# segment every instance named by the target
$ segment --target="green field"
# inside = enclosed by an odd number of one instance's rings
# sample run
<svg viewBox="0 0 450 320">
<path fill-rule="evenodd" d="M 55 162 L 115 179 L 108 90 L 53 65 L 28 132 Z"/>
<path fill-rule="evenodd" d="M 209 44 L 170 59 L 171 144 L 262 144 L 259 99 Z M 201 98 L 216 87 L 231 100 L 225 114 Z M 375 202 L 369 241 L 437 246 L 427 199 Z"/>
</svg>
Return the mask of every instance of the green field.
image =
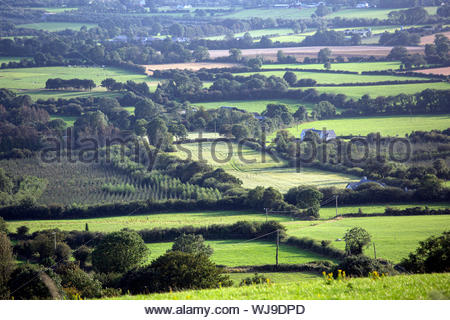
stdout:
<svg viewBox="0 0 450 320">
<path fill-rule="evenodd" d="M 234 12 L 230 14 L 223 15 L 220 17 L 227 18 L 245 19 L 249 18 L 256 17 L 264 19 L 269 18 L 275 19 L 279 18 L 286 19 L 295 19 L 310 18 L 316 9 L 312 8 L 299 9 L 293 8 L 286 9 L 280 8 L 262 8 L 260 9 L 246 9 Z"/>
<path fill-rule="evenodd" d="M 381 19 L 387 19 L 389 12 L 394 11 L 403 10 L 405 9 L 383 9 L 370 8 L 366 9 L 346 9 L 337 11 L 326 16 L 327 19 L 332 19 L 336 17 L 347 18 L 361 18 L 359 19 L 367 18 L 376 19 L 374 18 Z M 434 15 L 437 11 L 437 7 L 425 7 L 429 14 Z"/>
<path fill-rule="evenodd" d="M 402 94 L 414 94 L 423 91 L 427 89 L 444 90 L 450 90 L 450 83 L 444 82 L 439 82 L 437 83 L 427 83 L 409 84 L 387 85 L 365 86 L 358 86 L 326 87 L 313 87 L 320 93 L 324 93 L 345 94 L 349 98 L 358 99 L 367 94 L 374 98 L 381 96 L 396 96 Z M 305 90 L 309 88 L 307 88 L 301 88 Z"/>
<path fill-rule="evenodd" d="M 437 216 L 374 217 L 362 218 L 347 218 L 334 220 L 310 222 L 304 221 L 293 221 L 284 223 L 287 227 L 287 234 L 299 237 L 308 237 L 319 240 L 332 240 L 332 245 L 341 249 L 345 248 L 345 241 L 336 241 L 336 239 L 343 239 L 345 232 L 353 227 L 361 227 L 367 230 L 372 236 L 372 240 L 376 246 L 377 258 L 383 258 L 398 262 L 417 248 L 418 242 L 424 240 L 430 236 L 439 234 L 446 230 L 450 230 L 450 216 L 446 215 L 441 215 Z M 366 250 L 365 254 L 371 257 L 374 257 L 372 246 Z"/>
<path fill-rule="evenodd" d="M 52 32 L 60 31 L 68 29 L 73 30 L 79 31 L 81 27 L 86 26 L 88 29 L 93 28 L 98 26 L 97 24 L 89 23 L 83 23 L 61 22 L 43 22 L 41 23 L 34 23 L 17 25 L 18 28 L 27 28 L 31 29 L 42 30 Z"/>
<path fill-rule="evenodd" d="M 131 296 L 127 295 L 118 297 L 113 299 L 150 300 L 281 300 L 400 300 L 408 300 L 431 299 L 437 295 L 449 300 L 450 294 L 450 274 L 432 274 L 385 277 L 379 280 L 374 280 L 367 278 L 356 278 L 344 281 L 336 281 L 329 285 L 322 279 L 302 281 L 286 284 L 279 284 L 263 285 L 202 290 L 195 290 L 157 294 Z"/>
<path fill-rule="evenodd" d="M 332 70 L 339 70 L 356 72 L 369 71 L 393 70 L 397 70 L 400 66 L 400 62 L 362 62 L 360 63 L 333 63 L 331 66 Z M 297 69 L 312 69 L 325 70 L 325 69 L 323 64 L 266 64 L 262 66 L 262 69 L 284 69 L 288 68 Z"/>
<path fill-rule="evenodd" d="M 69 127 L 73 127 L 73 126 L 75 122 L 78 118 L 79 117 L 63 116 L 51 116 L 51 120 L 60 119 L 67 123 L 68 128 Z"/>
<path fill-rule="evenodd" d="M 173 228 L 191 225 L 194 226 L 205 226 L 215 224 L 232 224 L 241 221 L 257 221 L 262 222 L 266 220 L 265 214 L 246 211 L 203 211 L 197 212 L 163 213 L 157 214 L 137 215 L 103 218 L 81 219 L 53 220 L 40 220 L 12 221 L 7 223 L 8 229 L 12 232 L 16 230 L 19 226 L 25 225 L 30 228 L 30 233 L 41 230 L 57 228 L 64 231 L 78 230 L 80 231 L 85 230 L 85 224 L 88 223 L 90 231 L 109 232 L 118 231 L 124 228 L 138 230 L 156 228 Z M 281 222 L 286 222 L 291 220 L 289 218 L 282 216 L 271 216 L 270 220 Z"/>
<path fill-rule="evenodd" d="M 216 264 L 228 266 L 232 267 L 237 266 L 256 265 L 275 264 L 276 243 L 267 241 L 256 241 L 246 242 L 242 240 L 220 240 L 216 241 L 205 241 L 213 248 L 214 252 L 211 258 Z M 279 250 L 279 263 L 284 264 L 300 264 L 313 261 L 326 260 L 331 260 L 315 253 L 300 250 L 294 247 L 283 244 L 281 244 Z M 171 242 L 163 243 L 151 243 L 147 245 L 151 252 L 149 257 L 149 261 L 153 260 L 163 254 L 173 246 Z"/>
<path fill-rule="evenodd" d="M 45 88 L 46 81 L 50 78 L 72 79 L 75 78 L 93 80 L 99 87 L 101 82 L 101 81 L 107 78 L 112 78 L 120 82 L 125 82 L 128 80 L 132 80 L 138 82 L 148 81 L 152 80 L 148 76 L 130 72 L 122 69 L 106 67 L 107 68 L 95 67 L 40 67 L 36 68 L 3 69 L 1 72 L 0 81 L 0 88 L 17 89 L 40 89 Z"/>
<path fill-rule="evenodd" d="M 219 108 L 222 106 L 233 106 L 247 111 L 248 112 L 256 112 L 260 113 L 263 112 L 268 104 L 285 104 L 289 108 L 291 112 L 295 112 L 297 110 L 297 106 L 301 105 L 305 106 L 308 110 L 312 110 L 313 104 L 311 103 L 307 103 L 292 99 L 274 99 L 272 100 L 231 100 L 212 102 L 207 102 L 195 103 L 194 105 L 198 106 L 202 106 L 206 109 L 214 109 Z"/>
<path fill-rule="evenodd" d="M 383 136 L 404 136 L 414 131 L 420 131 L 443 130 L 450 127 L 450 115 L 424 115 L 422 116 L 391 116 L 373 117 L 355 118 L 339 119 L 315 121 L 301 124 L 297 126 L 287 129 L 292 135 L 299 136 L 302 130 L 310 128 L 334 130 L 338 136 L 352 135 L 356 136 L 379 132 Z M 275 137 L 274 133 L 269 139 Z"/>
<path fill-rule="evenodd" d="M 244 188 L 254 188 L 257 186 L 273 187 L 282 192 L 286 192 L 290 188 L 300 185 L 314 185 L 318 187 L 333 186 L 343 188 L 350 182 L 360 179 L 353 176 L 337 173 L 333 173 L 311 168 L 301 168 L 300 172 L 296 172 L 296 168 L 288 167 L 286 161 L 272 157 L 268 154 L 264 154 L 244 146 L 243 145 L 240 153 L 237 144 L 221 142 L 215 144 L 209 143 L 202 143 L 200 148 L 198 143 L 177 145 L 177 155 L 183 159 L 205 160 L 214 167 L 220 167 L 229 173 L 242 180 Z"/>
<path fill-rule="evenodd" d="M 402 209 L 416 207 L 427 207 L 431 209 L 439 209 L 450 208 L 450 203 L 426 203 L 428 204 L 420 203 L 396 204 L 391 204 L 387 203 L 382 205 L 365 205 L 343 206 L 344 207 L 338 206 L 338 215 L 358 213 L 360 208 L 364 214 L 384 213 L 386 207 L 398 209 Z M 322 207 L 320 210 L 320 219 L 328 219 L 336 217 L 336 207 Z"/>
<path fill-rule="evenodd" d="M 276 35 L 285 35 L 293 33 L 293 30 L 289 28 L 266 28 L 268 29 L 263 29 L 249 30 L 248 32 L 251 36 L 255 38 L 259 38 L 263 36 Z M 220 35 L 222 36 L 217 36 L 207 37 L 203 39 L 210 40 L 221 40 L 225 39 L 225 35 Z M 238 33 L 234 34 L 234 37 L 243 37 L 246 32 L 240 32 L 242 33 Z"/>
<path fill-rule="evenodd" d="M 394 76 L 378 75 L 361 75 L 347 74 L 329 73 L 307 72 L 302 72 L 294 71 L 298 79 L 311 79 L 316 80 L 318 84 L 331 84 L 354 83 L 367 83 L 371 82 L 394 81 L 418 80 L 422 80 L 425 78 L 413 77 Z M 239 73 L 234 75 L 243 76 L 249 76 L 254 74 L 258 74 L 266 76 L 266 77 L 275 76 L 283 78 L 285 71 L 264 71 L 262 72 L 257 72 Z M 421 84 L 422 87 L 425 87 L 430 84 Z"/>
<path fill-rule="evenodd" d="M 101 86 L 101 81 L 107 78 L 112 78 L 120 82 L 126 82 L 128 79 L 136 82 L 147 82 L 150 88 L 156 88 L 156 83 L 150 77 L 117 68 L 85 67 L 40 67 L 36 68 L 3 69 L 0 74 L 0 88 L 6 88 L 11 89 L 21 94 L 28 94 L 34 99 L 63 98 L 68 99 L 78 97 L 94 96 L 113 97 L 120 94 L 116 92 L 107 92 L 103 87 L 98 87 L 90 91 L 50 90 L 45 90 L 45 83 L 50 78 L 72 79 L 75 78 L 93 80 L 97 86 Z"/>
</svg>

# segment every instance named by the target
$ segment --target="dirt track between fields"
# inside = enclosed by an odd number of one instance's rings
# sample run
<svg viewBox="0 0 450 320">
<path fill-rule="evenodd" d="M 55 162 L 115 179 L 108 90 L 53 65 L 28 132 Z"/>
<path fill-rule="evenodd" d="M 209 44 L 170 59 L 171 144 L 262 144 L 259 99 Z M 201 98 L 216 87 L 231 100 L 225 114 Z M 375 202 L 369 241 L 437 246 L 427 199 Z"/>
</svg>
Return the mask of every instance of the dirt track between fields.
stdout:
<svg viewBox="0 0 450 320">
<path fill-rule="evenodd" d="M 312 57 L 317 57 L 317 54 L 324 46 L 318 47 L 301 47 L 279 48 L 249 49 L 242 49 L 242 55 L 247 57 L 258 56 L 262 56 L 267 59 L 275 59 L 277 55 L 278 50 L 282 50 L 285 55 L 292 55 L 297 58 Z M 329 46 L 328 48 L 331 50 L 334 57 L 341 56 L 345 57 L 362 56 L 374 56 L 379 57 L 388 55 L 393 47 L 371 46 Z M 229 56 L 228 50 L 209 50 L 211 58 L 215 58 Z M 406 47 L 410 53 L 424 53 L 424 47 Z"/>
<path fill-rule="evenodd" d="M 239 64 L 231 63 L 226 63 L 206 62 L 198 62 L 194 63 L 183 63 L 163 64 L 149 65 L 145 65 L 148 75 L 152 75 L 154 70 L 162 70 L 177 69 L 182 70 L 189 69 L 187 70 L 197 71 L 203 68 L 209 69 L 220 68 L 228 68 L 232 67 L 239 66 Z"/>
</svg>

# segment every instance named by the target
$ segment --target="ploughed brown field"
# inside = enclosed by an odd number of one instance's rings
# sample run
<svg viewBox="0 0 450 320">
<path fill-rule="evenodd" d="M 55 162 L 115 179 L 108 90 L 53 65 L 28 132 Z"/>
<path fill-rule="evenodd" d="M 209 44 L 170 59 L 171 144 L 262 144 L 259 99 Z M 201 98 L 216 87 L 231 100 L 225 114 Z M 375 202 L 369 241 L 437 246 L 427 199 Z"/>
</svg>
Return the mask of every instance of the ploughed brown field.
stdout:
<svg viewBox="0 0 450 320">
<path fill-rule="evenodd" d="M 204 68 L 206 69 L 223 68 L 228 68 L 232 67 L 239 66 L 239 64 L 231 63 L 199 62 L 191 63 L 183 63 L 163 64 L 149 65 L 145 65 L 148 75 L 152 75 L 154 70 L 163 70 L 176 69 L 183 70 L 187 69 L 190 70 L 197 71 Z M 228 56 L 228 50 L 227 53 Z"/>
<path fill-rule="evenodd" d="M 421 38 L 421 43 L 419 44 L 424 45 L 429 44 L 433 44 L 435 39 L 436 34 L 432 34 L 432 35 L 425 36 Z M 444 35 L 450 38 L 450 32 L 442 32 L 444 33 L 439 33 Z"/>
<path fill-rule="evenodd" d="M 441 68 L 433 68 L 420 70 L 416 70 L 415 72 L 427 74 L 433 74 L 442 75 L 446 75 L 446 76 L 450 75 L 450 67 L 445 67 Z"/>
<path fill-rule="evenodd" d="M 262 56 L 267 59 L 276 59 L 278 50 L 282 50 L 285 55 L 291 55 L 297 58 L 312 57 L 316 57 L 321 48 L 327 48 L 323 46 L 318 46 L 316 47 L 300 47 L 278 48 L 250 49 L 242 49 L 242 55 L 251 57 L 254 56 Z M 345 57 L 360 56 L 385 56 L 389 54 L 392 48 L 393 47 L 371 46 L 327 46 L 331 50 L 334 57 L 341 56 Z M 228 50 L 209 50 L 211 58 L 223 57 L 229 55 Z M 408 51 L 413 54 L 416 53 L 424 53 L 424 47 L 407 47 Z"/>
</svg>

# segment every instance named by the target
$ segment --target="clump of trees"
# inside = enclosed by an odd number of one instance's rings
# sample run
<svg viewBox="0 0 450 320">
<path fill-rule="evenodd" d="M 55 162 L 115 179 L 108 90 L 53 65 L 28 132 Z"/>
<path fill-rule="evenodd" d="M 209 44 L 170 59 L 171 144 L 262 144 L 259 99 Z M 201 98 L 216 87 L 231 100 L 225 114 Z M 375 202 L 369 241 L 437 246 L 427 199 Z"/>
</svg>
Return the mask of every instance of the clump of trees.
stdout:
<svg viewBox="0 0 450 320">
<path fill-rule="evenodd" d="M 85 80 L 79 79 L 74 79 L 64 80 L 59 78 L 55 78 L 53 79 L 51 78 L 46 81 L 45 89 L 67 89 L 71 88 L 74 89 L 78 89 L 91 90 L 96 87 L 96 85 L 93 80 L 83 79 Z"/>
<path fill-rule="evenodd" d="M 408 258 L 403 259 L 400 265 L 409 272 L 420 273 L 450 272 L 450 231 L 446 231 L 438 236 L 432 236 L 424 241 L 419 242 L 419 245 L 415 252 L 409 254 Z"/>
</svg>

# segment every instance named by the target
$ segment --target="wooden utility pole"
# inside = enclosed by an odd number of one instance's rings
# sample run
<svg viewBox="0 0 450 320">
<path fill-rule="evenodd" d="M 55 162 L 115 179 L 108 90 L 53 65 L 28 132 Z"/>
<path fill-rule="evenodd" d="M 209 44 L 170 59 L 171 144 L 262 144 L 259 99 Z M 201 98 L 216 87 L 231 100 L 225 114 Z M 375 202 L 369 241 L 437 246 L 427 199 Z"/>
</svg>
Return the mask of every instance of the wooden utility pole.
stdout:
<svg viewBox="0 0 450 320">
<path fill-rule="evenodd" d="M 277 230 L 276 248 L 276 268 L 278 268 L 278 264 L 279 250 L 279 230 Z"/>
<path fill-rule="evenodd" d="M 336 203 L 335 201 L 336 205 L 336 219 L 338 216 L 338 195 L 336 195 Z"/>
<path fill-rule="evenodd" d="M 268 220 L 268 212 L 269 208 L 263 208 L 265 209 L 266 219 L 266 223 Z"/>
<path fill-rule="evenodd" d="M 376 247 L 374 241 L 373 243 L 374 255 L 374 259 L 376 259 Z"/>
</svg>

